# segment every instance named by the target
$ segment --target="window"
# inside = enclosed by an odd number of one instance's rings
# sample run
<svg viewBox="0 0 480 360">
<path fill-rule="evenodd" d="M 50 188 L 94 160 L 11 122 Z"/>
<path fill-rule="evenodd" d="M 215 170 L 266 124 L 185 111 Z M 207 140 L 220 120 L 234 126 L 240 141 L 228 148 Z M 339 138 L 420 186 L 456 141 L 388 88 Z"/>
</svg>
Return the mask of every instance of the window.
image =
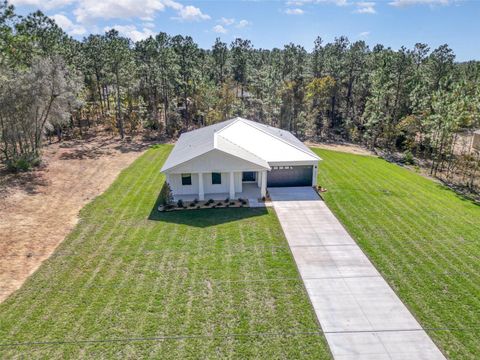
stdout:
<svg viewBox="0 0 480 360">
<path fill-rule="evenodd" d="M 212 184 L 221 184 L 221 173 L 215 172 L 214 172 L 211 174 L 212 178 Z"/>
<path fill-rule="evenodd" d="M 181 174 L 182 184 L 183 185 L 192 185 L 192 179 L 191 174 Z"/>
<path fill-rule="evenodd" d="M 252 182 L 256 181 L 256 172 L 243 172 L 242 177 L 242 182 Z"/>
</svg>

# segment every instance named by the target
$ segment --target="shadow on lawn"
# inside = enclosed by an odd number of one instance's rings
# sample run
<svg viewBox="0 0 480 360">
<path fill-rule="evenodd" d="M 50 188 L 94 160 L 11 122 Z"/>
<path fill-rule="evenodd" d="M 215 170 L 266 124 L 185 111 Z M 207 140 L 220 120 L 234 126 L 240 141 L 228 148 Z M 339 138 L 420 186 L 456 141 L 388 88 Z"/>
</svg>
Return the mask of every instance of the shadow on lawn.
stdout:
<svg viewBox="0 0 480 360">
<path fill-rule="evenodd" d="M 162 202 L 162 197 L 160 193 L 149 215 L 148 220 L 187 225 L 190 226 L 204 228 L 255 217 L 264 215 L 268 213 L 267 208 L 233 208 L 184 210 L 165 212 L 158 211 L 158 207 Z"/>
</svg>

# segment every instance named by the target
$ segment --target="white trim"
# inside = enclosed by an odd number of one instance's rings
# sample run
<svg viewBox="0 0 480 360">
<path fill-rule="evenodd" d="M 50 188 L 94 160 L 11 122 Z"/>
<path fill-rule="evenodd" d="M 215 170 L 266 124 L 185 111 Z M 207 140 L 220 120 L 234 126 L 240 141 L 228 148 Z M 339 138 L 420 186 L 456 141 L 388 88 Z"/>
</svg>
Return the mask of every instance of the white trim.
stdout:
<svg viewBox="0 0 480 360">
<path fill-rule="evenodd" d="M 198 158 L 199 157 L 207 154 L 211 152 L 217 151 L 223 154 L 224 154 L 228 155 L 245 162 L 246 163 L 257 167 L 257 169 L 251 171 L 259 171 L 258 168 L 270 170 L 270 166 L 266 167 L 252 162 L 244 159 L 233 154 L 224 151 L 220 149 L 214 148 L 196 157 L 189 159 L 189 160 L 182 163 L 176 165 L 166 170 L 161 170 L 166 174 L 178 174 L 185 173 L 185 171 L 175 172 L 175 168 L 182 166 L 186 163 Z M 234 172 L 243 171 L 250 171 L 248 170 L 229 170 L 226 172 L 231 171 L 236 171 Z M 219 169 L 216 171 L 212 171 L 214 172 L 223 171 L 223 169 Z M 207 172 L 213 172 L 211 171 L 204 171 Z M 268 162 L 266 162 L 267 164 L 268 166 Z"/>
<path fill-rule="evenodd" d="M 203 177 L 203 173 L 198 173 L 199 185 L 199 200 L 204 200 L 204 186 Z"/>
<path fill-rule="evenodd" d="M 261 196 L 262 198 L 266 196 L 266 191 L 267 175 L 267 171 L 262 171 L 261 174 Z"/>
<path fill-rule="evenodd" d="M 236 198 L 235 197 L 235 187 L 234 176 L 234 172 L 230 172 L 229 175 L 230 184 L 229 187 L 229 197 L 232 199 Z"/>
</svg>

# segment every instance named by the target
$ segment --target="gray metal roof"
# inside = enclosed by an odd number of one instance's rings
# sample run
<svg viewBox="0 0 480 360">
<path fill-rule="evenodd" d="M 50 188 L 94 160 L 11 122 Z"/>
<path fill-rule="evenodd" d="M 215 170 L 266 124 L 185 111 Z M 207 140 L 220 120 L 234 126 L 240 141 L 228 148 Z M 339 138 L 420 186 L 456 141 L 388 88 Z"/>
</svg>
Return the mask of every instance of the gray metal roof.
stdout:
<svg viewBox="0 0 480 360">
<path fill-rule="evenodd" d="M 215 149 L 222 151 L 269 170 L 270 167 L 267 161 L 256 154 L 252 149 L 248 149 L 239 145 L 228 138 L 221 135 L 221 131 L 230 125 L 239 122 L 245 123 L 260 131 L 301 151 L 309 155 L 314 159 L 321 159 L 294 136 L 290 132 L 241 118 L 236 118 L 181 134 L 176 144 L 160 171 L 166 171 Z"/>
</svg>

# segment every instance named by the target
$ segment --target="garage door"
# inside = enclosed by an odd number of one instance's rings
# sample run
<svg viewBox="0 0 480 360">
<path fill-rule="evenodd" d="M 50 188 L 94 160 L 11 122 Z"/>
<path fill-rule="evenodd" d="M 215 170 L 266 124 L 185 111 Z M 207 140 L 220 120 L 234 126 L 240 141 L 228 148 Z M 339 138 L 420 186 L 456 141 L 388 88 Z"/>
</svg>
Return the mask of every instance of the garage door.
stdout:
<svg viewBox="0 0 480 360">
<path fill-rule="evenodd" d="M 305 186 L 312 186 L 312 176 L 313 166 L 286 166 L 284 167 L 272 167 L 272 170 L 268 172 L 267 179 L 267 187 L 282 187 Z"/>
</svg>

